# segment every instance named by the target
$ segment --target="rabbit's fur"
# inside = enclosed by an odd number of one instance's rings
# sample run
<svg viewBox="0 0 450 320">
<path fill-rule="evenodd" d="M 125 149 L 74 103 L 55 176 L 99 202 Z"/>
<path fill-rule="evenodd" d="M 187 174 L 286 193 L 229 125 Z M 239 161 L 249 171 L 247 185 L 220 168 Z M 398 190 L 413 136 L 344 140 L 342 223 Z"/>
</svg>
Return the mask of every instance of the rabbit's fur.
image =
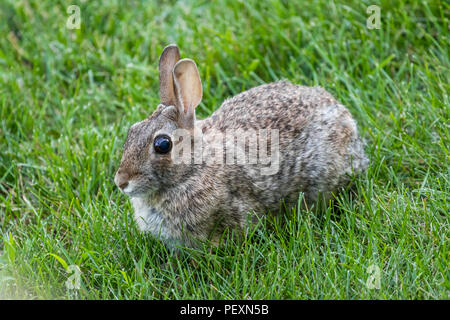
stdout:
<svg viewBox="0 0 450 320">
<path fill-rule="evenodd" d="M 195 108 L 200 102 L 202 94 L 201 83 L 195 63 L 188 59 L 179 60 L 179 50 L 174 44 L 165 48 L 160 59 L 160 87 L 161 103 L 149 118 L 135 124 L 129 129 L 119 170 L 116 174 L 115 181 L 131 199 L 135 212 L 135 217 L 140 229 L 151 233 L 169 244 L 195 246 L 196 240 L 210 239 L 216 242 L 226 229 L 244 230 L 249 219 L 256 220 L 269 212 L 275 213 L 279 211 L 281 201 L 290 204 L 296 203 L 300 192 L 304 193 L 305 201 L 311 204 L 318 200 L 319 193 L 328 199 L 348 183 L 353 175 L 367 168 L 368 162 L 355 122 L 348 110 L 322 88 L 299 86 L 283 81 L 258 86 L 225 101 L 210 117 L 203 120 L 195 120 Z M 265 129 L 277 129 L 279 136 L 279 152 L 278 165 L 273 174 L 261 174 L 262 164 L 193 163 L 174 164 L 171 154 L 159 154 L 155 151 L 154 138 L 162 133 L 171 136 L 174 131 L 181 128 L 211 144 L 225 138 L 220 133 Z"/>
</svg>

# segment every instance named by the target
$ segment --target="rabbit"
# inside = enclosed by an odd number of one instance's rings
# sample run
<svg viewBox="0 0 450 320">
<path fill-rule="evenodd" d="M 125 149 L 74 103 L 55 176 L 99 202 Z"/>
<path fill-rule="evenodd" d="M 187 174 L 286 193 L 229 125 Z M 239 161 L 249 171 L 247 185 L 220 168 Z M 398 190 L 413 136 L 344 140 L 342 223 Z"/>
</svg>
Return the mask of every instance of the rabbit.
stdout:
<svg viewBox="0 0 450 320">
<path fill-rule="evenodd" d="M 121 162 L 113 180 L 120 190 L 131 198 L 135 219 L 140 230 L 154 235 L 170 247 L 195 247 L 201 242 L 208 239 L 217 245 L 225 230 L 242 232 L 252 223 L 280 211 L 280 203 L 296 204 L 301 191 L 307 204 L 314 204 L 320 196 L 329 199 L 350 182 L 352 176 L 364 171 L 368 166 L 369 161 L 364 151 L 364 144 L 358 133 L 356 123 L 349 111 L 329 93 L 320 87 L 311 87 L 296 85 L 284 80 L 255 87 L 226 100 L 209 118 L 196 120 L 195 109 L 201 102 L 203 89 L 196 63 L 190 59 L 181 59 L 178 47 L 173 44 L 164 48 L 159 60 L 160 104 L 148 118 L 131 126 L 125 140 Z M 203 148 L 213 145 L 232 145 L 243 137 L 238 134 L 229 139 L 225 132 L 244 132 L 248 130 L 253 133 L 246 138 L 254 138 L 260 130 L 272 130 L 277 141 L 270 141 L 267 146 L 258 147 L 257 151 L 276 146 L 277 155 L 270 160 L 276 164 L 271 172 L 263 174 L 264 165 L 260 163 L 228 163 L 197 161 L 175 162 L 174 151 L 183 141 L 187 147 L 203 140 Z M 181 139 L 175 138 L 176 130 L 182 130 L 188 134 Z M 196 153 L 187 149 L 186 155 L 193 160 Z M 226 154 L 227 146 L 222 153 L 218 150 L 217 155 Z"/>
</svg>

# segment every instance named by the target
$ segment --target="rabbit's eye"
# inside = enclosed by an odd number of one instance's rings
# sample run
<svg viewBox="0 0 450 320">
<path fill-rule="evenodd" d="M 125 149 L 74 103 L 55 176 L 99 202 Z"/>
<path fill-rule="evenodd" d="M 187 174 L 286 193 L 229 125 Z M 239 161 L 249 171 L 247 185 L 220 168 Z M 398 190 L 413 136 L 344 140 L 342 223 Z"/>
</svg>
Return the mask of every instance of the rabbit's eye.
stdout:
<svg viewBox="0 0 450 320">
<path fill-rule="evenodd" d="M 167 135 L 158 135 L 154 140 L 154 148 L 157 153 L 164 154 L 169 153 L 172 147 L 172 143 L 170 137 Z"/>
</svg>

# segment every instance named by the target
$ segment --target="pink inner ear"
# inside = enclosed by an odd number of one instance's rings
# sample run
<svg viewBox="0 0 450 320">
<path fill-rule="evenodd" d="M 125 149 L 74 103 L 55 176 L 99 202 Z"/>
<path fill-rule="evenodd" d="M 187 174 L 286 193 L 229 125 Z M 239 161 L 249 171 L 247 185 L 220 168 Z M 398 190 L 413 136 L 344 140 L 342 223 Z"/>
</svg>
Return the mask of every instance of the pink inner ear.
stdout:
<svg viewBox="0 0 450 320">
<path fill-rule="evenodd" d="M 175 66 L 174 71 L 173 69 L 174 80 L 176 88 L 176 92 L 180 105 L 179 107 L 183 107 L 184 113 L 189 113 L 189 109 L 193 113 L 195 112 L 195 108 L 198 106 L 201 101 L 202 95 L 202 86 L 198 70 L 196 65 L 194 61 L 190 59 L 181 59 Z"/>
</svg>

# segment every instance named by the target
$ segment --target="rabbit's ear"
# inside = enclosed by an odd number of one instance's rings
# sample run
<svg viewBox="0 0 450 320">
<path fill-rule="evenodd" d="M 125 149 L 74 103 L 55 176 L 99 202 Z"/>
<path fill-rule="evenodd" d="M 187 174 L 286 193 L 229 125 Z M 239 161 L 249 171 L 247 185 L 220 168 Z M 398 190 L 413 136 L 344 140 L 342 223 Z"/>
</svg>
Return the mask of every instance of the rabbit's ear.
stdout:
<svg viewBox="0 0 450 320">
<path fill-rule="evenodd" d="M 176 100 L 174 88 L 173 83 L 173 74 L 172 72 L 176 63 L 180 60 L 180 56 L 179 49 L 176 44 L 172 44 L 164 48 L 159 60 L 159 70 L 160 92 L 160 99 L 162 104 L 167 106 L 176 104 Z"/>
<path fill-rule="evenodd" d="M 173 75 L 175 87 L 175 93 L 177 100 L 177 106 L 180 114 L 183 119 L 181 119 L 186 125 L 191 126 L 195 120 L 195 108 L 200 104 L 202 97 L 202 85 L 197 67 L 194 61 L 190 59 L 182 59 L 176 63 L 173 71 Z"/>
</svg>

